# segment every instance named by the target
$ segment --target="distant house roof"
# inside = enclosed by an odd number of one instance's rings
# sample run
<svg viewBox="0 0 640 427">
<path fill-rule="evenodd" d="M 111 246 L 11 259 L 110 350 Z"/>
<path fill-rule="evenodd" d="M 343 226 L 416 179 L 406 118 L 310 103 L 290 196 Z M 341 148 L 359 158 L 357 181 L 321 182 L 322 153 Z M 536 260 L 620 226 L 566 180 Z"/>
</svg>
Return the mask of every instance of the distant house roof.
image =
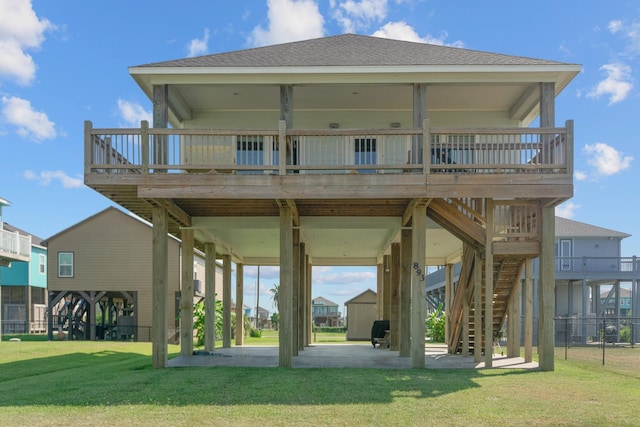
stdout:
<svg viewBox="0 0 640 427">
<path fill-rule="evenodd" d="M 470 66 L 503 65 L 507 66 L 522 65 L 567 65 L 560 62 L 519 56 L 515 56 L 437 45 L 352 34 L 339 35 L 216 54 L 146 64 L 130 68 L 165 67 L 278 67 L 357 66 L 410 66 L 459 65 Z"/>
<path fill-rule="evenodd" d="M 136 221 L 147 226 L 147 227 L 152 228 L 152 224 L 139 217 L 123 211 L 113 206 L 109 206 L 103 210 L 80 221 L 69 227 L 42 241 L 45 246 L 51 240 L 87 222 L 108 212 L 112 211 L 116 212 L 120 214 L 124 217 L 128 218 L 133 221 Z M 182 242 L 174 236 L 170 234 L 169 235 L 170 238 L 179 242 Z"/>
<path fill-rule="evenodd" d="M 19 228 L 12 225 L 6 222 L 3 222 L 2 225 L 3 229 L 5 230 L 13 233 L 18 232 L 18 234 L 25 236 L 31 236 L 31 239 L 32 245 L 41 246 L 43 246 L 43 239 L 37 236 Z"/>
<path fill-rule="evenodd" d="M 312 304 L 313 305 L 333 306 L 338 307 L 339 305 L 323 297 L 320 296 L 313 299 Z"/>
<path fill-rule="evenodd" d="M 611 237 L 621 239 L 632 236 L 629 234 L 604 228 L 576 221 L 560 217 L 556 217 L 555 228 L 555 235 L 558 237 Z"/>
<path fill-rule="evenodd" d="M 352 304 L 367 304 L 376 303 L 377 293 L 371 290 L 372 289 L 368 289 L 349 300 L 345 302 L 345 305 Z"/>
</svg>

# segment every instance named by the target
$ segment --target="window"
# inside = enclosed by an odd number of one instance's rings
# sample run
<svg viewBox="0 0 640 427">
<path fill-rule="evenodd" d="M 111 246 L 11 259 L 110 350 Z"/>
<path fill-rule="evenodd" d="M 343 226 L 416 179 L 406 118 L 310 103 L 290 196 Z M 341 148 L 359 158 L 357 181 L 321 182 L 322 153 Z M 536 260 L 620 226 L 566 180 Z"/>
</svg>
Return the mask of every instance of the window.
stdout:
<svg viewBox="0 0 640 427">
<path fill-rule="evenodd" d="M 59 252 L 58 255 L 58 277 L 73 277 L 74 273 L 74 253 L 70 252 Z"/>
<path fill-rule="evenodd" d="M 46 272 L 45 268 L 46 262 L 46 258 L 44 254 L 40 254 L 39 257 L 39 273 L 41 274 L 45 274 Z"/>
</svg>

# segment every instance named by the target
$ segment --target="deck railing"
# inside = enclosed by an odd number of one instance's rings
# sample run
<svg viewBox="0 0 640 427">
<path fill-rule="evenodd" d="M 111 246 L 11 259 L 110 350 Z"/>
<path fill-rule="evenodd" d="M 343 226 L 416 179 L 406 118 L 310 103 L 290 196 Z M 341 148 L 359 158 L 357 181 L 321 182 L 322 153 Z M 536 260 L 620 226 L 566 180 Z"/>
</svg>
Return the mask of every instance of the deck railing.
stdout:
<svg viewBox="0 0 640 427">
<path fill-rule="evenodd" d="M 595 273 L 605 273 L 612 272 L 629 273 L 640 272 L 640 259 L 634 256 L 632 257 L 556 257 L 556 272 L 577 273 L 582 273 L 586 274 Z"/>
<path fill-rule="evenodd" d="M 29 261 L 31 254 L 31 235 L 22 235 L 17 232 L 12 232 L 5 230 L 0 230 L 0 257 L 4 257 L 17 260 L 15 261 Z"/>
<path fill-rule="evenodd" d="M 400 173 L 449 174 L 506 173 L 573 174 L 573 123 L 567 120 L 565 128 L 431 128 L 427 119 L 422 128 L 400 129 L 329 129 L 313 130 L 287 129 L 282 121 L 275 130 L 217 129 L 179 129 L 149 128 L 146 121 L 138 128 L 116 129 L 93 129 L 91 122 L 85 122 L 85 173 L 147 174 L 152 173 L 264 173 L 284 175 L 298 173 Z"/>
</svg>

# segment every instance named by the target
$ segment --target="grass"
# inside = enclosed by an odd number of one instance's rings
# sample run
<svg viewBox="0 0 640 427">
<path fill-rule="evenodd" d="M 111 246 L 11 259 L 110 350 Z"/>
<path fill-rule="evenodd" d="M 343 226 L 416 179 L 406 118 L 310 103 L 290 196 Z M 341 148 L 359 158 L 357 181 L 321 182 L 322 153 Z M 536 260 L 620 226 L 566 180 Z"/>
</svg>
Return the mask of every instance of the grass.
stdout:
<svg viewBox="0 0 640 427">
<path fill-rule="evenodd" d="M 0 410 L 2 425 L 112 425 L 117 422 L 132 425 L 232 425 L 240 426 L 344 425 L 511 425 L 638 425 L 637 403 L 640 399 L 640 382 L 637 375 L 625 374 L 586 362 L 564 360 L 562 349 L 557 349 L 556 372 L 536 372 L 516 370 L 398 370 L 372 369 L 194 368 L 151 369 L 151 345 L 146 343 L 80 342 L 39 342 L 0 343 Z M 627 354 L 638 368 L 640 349 L 628 350 L 635 352 Z M 169 346 L 171 358 L 179 353 L 178 346 Z"/>
</svg>

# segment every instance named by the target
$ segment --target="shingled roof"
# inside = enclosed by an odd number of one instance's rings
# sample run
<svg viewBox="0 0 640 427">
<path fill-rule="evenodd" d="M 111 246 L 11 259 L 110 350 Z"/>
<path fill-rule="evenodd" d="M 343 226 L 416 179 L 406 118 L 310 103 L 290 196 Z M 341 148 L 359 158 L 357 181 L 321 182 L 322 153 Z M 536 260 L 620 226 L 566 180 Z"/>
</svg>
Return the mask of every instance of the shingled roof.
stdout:
<svg viewBox="0 0 640 427">
<path fill-rule="evenodd" d="M 555 230 L 555 235 L 558 237 L 610 237 L 623 239 L 631 236 L 629 234 L 608 229 L 580 222 L 560 217 L 556 217 Z"/>
<path fill-rule="evenodd" d="M 229 52 L 140 65 L 132 68 L 161 67 L 301 67 L 328 66 L 413 66 L 458 65 L 514 65 L 518 66 L 545 65 L 567 65 L 566 63 L 518 56 L 513 56 L 438 45 L 404 41 L 353 34 L 340 35 Z"/>
</svg>

